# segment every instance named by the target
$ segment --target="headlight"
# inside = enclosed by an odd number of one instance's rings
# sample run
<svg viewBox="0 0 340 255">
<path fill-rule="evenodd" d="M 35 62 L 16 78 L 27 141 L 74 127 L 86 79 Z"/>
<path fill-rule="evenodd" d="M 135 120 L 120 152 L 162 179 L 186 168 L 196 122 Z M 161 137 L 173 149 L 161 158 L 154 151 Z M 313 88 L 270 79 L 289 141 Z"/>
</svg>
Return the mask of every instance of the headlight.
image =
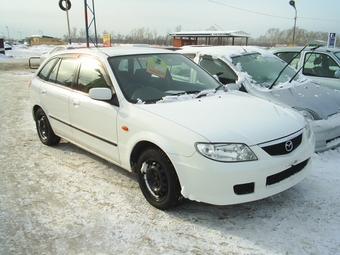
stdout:
<svg viewBox="0 0 340 255">
<path fill-rule="evenodd" d="M 302 115 L 309 121 L 320 120 L 320 118 L 318 114 L 313 111 L 306 109 L 295 107 L 295 111 L 296 110 Z"/>
<path fill-rule="evenodd" d="M 314 120 L 313 116 L 310 112 L 306 111 L 299 111 L 299 113 L 303 115 L 306 119 L 306 120 L 311 121 L 312 121 Z"/>
<path fill-rule="evenodd" d="M 306 133 L 308 140 L 311 136 L 312 132 L 312 130 L 308 121 L 305 122 L 305 127 Z"/>
<path fill-rule="evenodd" d="M 217 144 L 201 143 L 197 143 L 196 146 L 198 152 L 204 156 L 210 159 L 218 161 L 229 162 L 233 162 L 246 161 L 257 160 L 256 156 L 253 152 L 247 145 L 243 144 Z"/>
</svg>

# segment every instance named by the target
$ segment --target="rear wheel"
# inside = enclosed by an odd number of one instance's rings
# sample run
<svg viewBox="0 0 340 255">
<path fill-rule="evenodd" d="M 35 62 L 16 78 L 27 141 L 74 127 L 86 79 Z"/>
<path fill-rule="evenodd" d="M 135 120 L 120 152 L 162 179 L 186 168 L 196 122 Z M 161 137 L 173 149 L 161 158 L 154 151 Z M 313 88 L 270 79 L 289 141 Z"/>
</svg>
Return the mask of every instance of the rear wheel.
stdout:
<svg viewBox="0 0 340 255">
<path fill-rule="evenodd" d="M 35 117 L 36 123 L 36 127 L 38 135 L 42 143 L 49 146 L 58 144 L 60 141 L 60 137 L 56 136 L 53 131 L 51 127 L 47 117 L 45 113 L 42 109 L 38 109 L 36 113 L 36 119 Z"/>
<path fill-rule="evenodd" d="M 141 155 L 138 161 L 138 179 L 140 188 L 142 191 L 144 196 L 150 204 L 157 208 L 161 210 L 165 210 L 173 208 L 179 205 L 183 199 L 183 198 L 180 192 L 180 186 L 178 177 L 174 168 L 169 159 L 164 152 L 159 149 L 155 148 L 147 148 Z"/>
</svg>

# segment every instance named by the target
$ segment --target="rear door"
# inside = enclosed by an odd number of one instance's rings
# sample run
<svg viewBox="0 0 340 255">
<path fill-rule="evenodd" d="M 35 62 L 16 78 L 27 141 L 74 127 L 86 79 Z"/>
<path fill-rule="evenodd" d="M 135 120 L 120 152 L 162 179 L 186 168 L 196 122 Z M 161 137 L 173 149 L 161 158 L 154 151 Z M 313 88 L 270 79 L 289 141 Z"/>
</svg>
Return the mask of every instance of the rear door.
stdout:
<svg viewBox="0 0 340 255">
<path fill-rule="evenodd" d="M 77 59 L 70 57 L 61 58 L 57 57 L 49 61 L 40 72 L 38 76 L 41 80 L 40 93 L 40 104 L 48 117 L 53 130 L 59 136 L 69 139 L 72 137 L 70 124 L 69 105 L 69 98 L 72 90 L 71 88 L 76 70 L 77 64 Z"/>
</svg>

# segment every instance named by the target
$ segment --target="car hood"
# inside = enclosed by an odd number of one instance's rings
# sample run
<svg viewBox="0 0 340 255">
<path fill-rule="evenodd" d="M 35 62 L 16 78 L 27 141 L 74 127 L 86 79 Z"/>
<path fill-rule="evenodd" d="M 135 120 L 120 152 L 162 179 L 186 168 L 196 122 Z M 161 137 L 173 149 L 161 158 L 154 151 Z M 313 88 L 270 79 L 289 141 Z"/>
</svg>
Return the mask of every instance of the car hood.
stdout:
<svg viewBox="0 0 340 255">
<path fill-rule="evenodd" d="M 204 137 L 211 142 L 233 142 L 244 143 L 251 145 L 262 143 L 284 137 L 300 130 L 304 127 L 304 118 L 298 113 L 288 107 L 283 107 L 255 97 L 237 91 L 218 93 L 213 96 L 208 96 L 197 99 L 192 99 L 181 101 L 169 102 L 153 104 L 141 104 L 136 106 L 160 117 L 176 123 Z"/>
<path fill-rule="evenodd" d="M 313 111 L 319 115 L 322 119 L 326 119 L 330 116 L 334 114 L 339 112 L 340 108 L 340 91 L 334 90 L 324 86 L 315 83 L 310 81 L 310 82 L 289 87 L 275 90 L 269 90 L 270 97 L 274 98 L 279 101 L 295 108 L 309 109 Z"/>
</svg>

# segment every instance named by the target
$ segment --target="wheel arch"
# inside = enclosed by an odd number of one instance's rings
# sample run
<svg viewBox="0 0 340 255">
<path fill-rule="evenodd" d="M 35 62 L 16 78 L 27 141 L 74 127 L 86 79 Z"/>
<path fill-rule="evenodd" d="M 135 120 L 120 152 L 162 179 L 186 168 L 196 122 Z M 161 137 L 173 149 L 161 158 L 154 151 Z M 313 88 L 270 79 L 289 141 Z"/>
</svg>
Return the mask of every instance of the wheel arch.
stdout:
<svg viewBox="0 0 340 255">
<path fill-rule="evenodd" d="M 34 121 L 36 121 L 36 113 L 39 109 L 43 109 L 38 105 L 34 105 L 32 109 L 32 113 Z"/>
<path fill-rule="evenodd" d="M 156 148 L 162 151 L 166 154 L 160 147 L 153 143 L 149 141 L 139 141 L 134 147 L 130 155 L 130 164 L 132 172 L 137 173 L 137 162 L 142 152 L 148 148 Z"/>
</svg>

